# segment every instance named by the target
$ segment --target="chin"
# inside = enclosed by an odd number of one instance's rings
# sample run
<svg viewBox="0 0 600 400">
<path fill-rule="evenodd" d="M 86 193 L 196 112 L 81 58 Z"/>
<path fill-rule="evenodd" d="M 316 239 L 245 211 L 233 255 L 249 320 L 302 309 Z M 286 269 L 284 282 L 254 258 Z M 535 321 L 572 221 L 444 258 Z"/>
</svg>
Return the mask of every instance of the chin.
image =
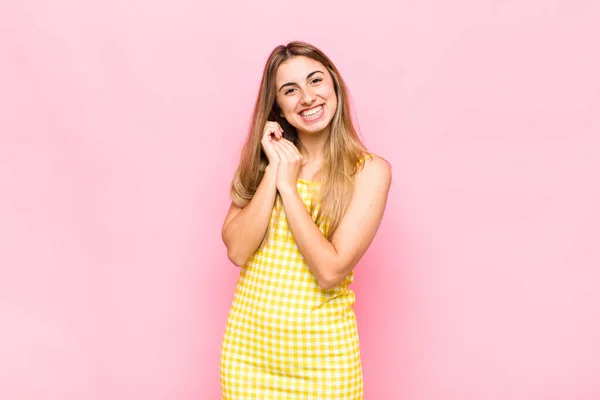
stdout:
<svg viewBox="0 0 600 400">
<path fill-rule="evenodd" d="M 314 133 L 318 133 L 330 127 L 333 118 L 325 118 L 313 124 L 306 124 L 302 121 L 299 121 L 296 125 L 295 123 L 295 127 L 299 132 Z"/>
<path fill-rule="evenodd" d="M 307 126 L 302 126 L 296 127 L 296 130 L 300 133 L 313 134 L 317 134 L 328 128 L 331 125 L 328 123 L 329 124 L 321 125 L 322 124 L 305 127 Z"/>
</svg>

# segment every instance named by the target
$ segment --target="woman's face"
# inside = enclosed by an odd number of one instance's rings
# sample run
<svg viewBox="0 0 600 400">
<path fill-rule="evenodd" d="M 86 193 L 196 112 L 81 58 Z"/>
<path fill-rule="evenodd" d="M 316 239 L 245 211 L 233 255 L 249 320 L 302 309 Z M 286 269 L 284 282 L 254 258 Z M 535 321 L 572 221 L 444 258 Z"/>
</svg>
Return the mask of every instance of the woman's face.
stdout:
<svg viewBox="0 0 600 400">
<path fill-rule="evenodd" d="M 282 116 L 301 133 L 305 134 L 318 133 L 326 129 L 333 118 L 337 108 L 337 99 L 332 78 L 323 64 L 310 58 L 302 56 L 296 56 L 281 64 L 276 73 L 276 100 L 281 110 Z"/>
</svg>

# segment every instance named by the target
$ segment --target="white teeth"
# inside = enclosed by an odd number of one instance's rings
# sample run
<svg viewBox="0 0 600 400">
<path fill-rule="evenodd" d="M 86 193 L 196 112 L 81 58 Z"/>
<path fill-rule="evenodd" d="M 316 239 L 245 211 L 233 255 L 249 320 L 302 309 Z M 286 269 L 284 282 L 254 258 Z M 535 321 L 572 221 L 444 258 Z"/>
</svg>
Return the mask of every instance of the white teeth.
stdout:
<svg viewBox="0 0 600 400">
<path fill-rule="evenodd" d="M 319 106 L 312 109 L 305 111 L 301 113 L 302 116 L 309 117 L 321 112 L 322 108 L 322 106 Z"/>
</svg>

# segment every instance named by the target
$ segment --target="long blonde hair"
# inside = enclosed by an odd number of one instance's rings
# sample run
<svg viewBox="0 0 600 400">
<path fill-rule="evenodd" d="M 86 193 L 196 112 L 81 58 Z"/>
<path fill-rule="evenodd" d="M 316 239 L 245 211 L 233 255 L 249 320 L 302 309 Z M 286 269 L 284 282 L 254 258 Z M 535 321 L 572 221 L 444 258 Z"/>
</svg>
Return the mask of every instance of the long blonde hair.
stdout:
<svg viewBox="0 0 600 400">
<path fill-rule="evenodd" d="M 326 224 L 325 237 L 329 240 L 338 227 L 349 204 L 353 193 L 356 175 L 367 151 L 359 136 L 351 120 L 348 90 L 338 70 L 329 58 L 322 51 L 311 45 L 297 40 L 285 45 L 277 46 L 270 55 L 265 66 L 260 87 L 253 114 L 250 130 L 241 154 L 240 161 L 231 186 L 231 195 L 233 202 L 242 209 L 250 202 L 264 175 L 268 160 L 261 146 L 261 141 L 265 125 L 272 113 L 279 115 L 279 108 L 276 101 L 276 91 L 275 78 L 278 67 L 284 62 L 296 56 L 303 56 L 316 60 L 325 66 L 333 80 L 337 101 L 337 108 L 330 125 L 330 134 L 325 144 L 323 164 L 318 174 L 320 181 L 320 188 L 317 202 L 311 202 L 311 216 L 315 210 L 316 203 L 320 203 L 315 217 L 317 225 Z M 281 122 L 285 137 L 293 142 L 298 148 L 302 147 L 295 128 L 284 120 Z"/>
</svg>

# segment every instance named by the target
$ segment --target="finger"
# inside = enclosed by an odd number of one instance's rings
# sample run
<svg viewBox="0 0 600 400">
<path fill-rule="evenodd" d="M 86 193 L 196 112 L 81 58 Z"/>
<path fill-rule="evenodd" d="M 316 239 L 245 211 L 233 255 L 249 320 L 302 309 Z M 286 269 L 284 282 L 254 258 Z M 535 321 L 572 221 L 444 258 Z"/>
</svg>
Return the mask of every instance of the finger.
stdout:
<svg viewBox="0 0 600 400">
<path fill-rule="evenodd" d="M 284 138 L 280 140 L 280 142 L 281 146 L 285 148 L 286 152 L 293 155 L 294 153 L 292 146 L 291 148 L 291 143 L 286 139 Z"/>
<path fill-rule="evenodd" d="M 263 137 L 273 135 L 273 136 L 277 136 L 281 128 L 280 128 L 279 124 L 275 122 L 270 121 L 266 123 L 265 128 L 263 133 Z"/>
<path fill-rule="evenodd" d="M 307 158 L 300 152 L 298 148 L 292 141 L 285 139 L 291 149 L 292 149 L 293 153 L 297 155 L 302 160 L 302 164 L 300 165 L 305 165 L 307 161 Z"/>
<path fill-rule="evenodd" d="M 291 140 L 287 139 L 284 138 L 285 142 L 289 144 L 293 147 L 297 149 L 297 147 Z"/>
<path fill-rule="evenodd" d="M 272 122 L 274 128 L 273 135 L 278 138 L 281 138 L 282 136 L 283 130 L 281 126 L 278 122 L 274 121 L 276 122 Z"/>
<path fill-rule="evenodd" d="M 285 142 L 282 141 L 285 139 L 281 139 L 283 140 L 280 140 L 279 144 L 282 150 L 282 153 L 284 153 L 287 160 L 291 162 L 293 162 L 297 159 L 295 154 L 293 152 Z"/>
<path fill-rule="evenodd" d="M 279 144 L 282 150 L 286 155 L 286 159 L 290 161 L 295 161 L 298 159 L 298 155 L 294 154 L 293 148 L 290 147 L 290 143 L 285 140 L 286 139 L 281 139 L 278 144 Z"/>
<path fill-rule="evenodd" d="M 298 159 L 302 159 L 303 158 L 301 154 L 295 145 L 290 141 L 289 140 L 283 139 L 283 143 L 282 143 L 287 149 L 291 155 Z"/>
<path fill-rule="evenodd" d="M 273 140 L 272 144 L 281 161 L 287 160 L 287 156 L 285 151 L 284 151 L 282 146 L 279 140 Z"/>
</svg>

